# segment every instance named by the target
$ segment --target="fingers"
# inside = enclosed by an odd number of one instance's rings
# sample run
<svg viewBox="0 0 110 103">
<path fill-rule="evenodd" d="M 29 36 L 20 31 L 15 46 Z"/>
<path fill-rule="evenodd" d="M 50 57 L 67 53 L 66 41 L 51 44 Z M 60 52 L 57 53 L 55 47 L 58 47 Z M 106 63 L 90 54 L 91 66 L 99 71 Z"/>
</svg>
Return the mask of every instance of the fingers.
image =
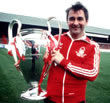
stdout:
<svg viewBox="0 0 110 103">
<path fill-rule="evenodd" d="M 20 71 L 20 66 L 18 65 L 16 66 L 15 66 L 18 71 Z"/>
<path fill-rule="evenodd" d="M 47 57 L 48 59 L 49 54 L 51 57 L 51 63 L 54 62 L 58 63 L 59 65 L 60 63 L 63 59 L 64 57 L 60 52 L 60 50 L 56 50 L 54 49 L 50 52 L 52 53 L 46 52 L 45 54 L 43 60 L 44 58 L 44 62 Z"/>
<path fill-rule="evenodd" d="M 59 50 L 53 50 L 51 54 L 52 58 L 51 59 L 52 63 L 54 61 L 59 64 L 60 64 L 60 63 L 64 58 L 64 57 L 60 52 Z"/>
<path fill-rule="evenodd" d="M 20 67 L 17 61 L 14 65 L 19 72 L 20 69 Z"/>
<path fill-rule="evenodd" d="M 14 64 L 15 67 L 18 68 L 19 68 L 19 65 L 18 64 Z"/>
<path fill-rule="evenodd" d="M 49 58 L 48 57 L 49 53 L 50 52 L 46 51 L 43 57 L 43 59 Z"/>
<path fill-rule="evenodd" d="M 55 50 L 55 48 L 51 53 L 52 58 L 53 57 L 61 52 L 58 51 L 60 50 Z"/>
</svg>

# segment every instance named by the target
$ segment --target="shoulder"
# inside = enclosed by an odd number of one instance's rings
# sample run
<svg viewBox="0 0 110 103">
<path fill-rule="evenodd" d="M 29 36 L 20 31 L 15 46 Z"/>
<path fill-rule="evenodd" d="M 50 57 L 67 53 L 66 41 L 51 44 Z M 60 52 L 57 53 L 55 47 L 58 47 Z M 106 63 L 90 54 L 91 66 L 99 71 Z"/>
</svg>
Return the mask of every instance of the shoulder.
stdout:
<svg viewBox="0 0 110 103">
<path fill-rule="evenodd" d="M 99 45 L 96 41 L 90 40 L 90 44 L 92 45 L 99 46 Z"/>
<path fill-rule="evenodd" d="M 94 45 L 99 46 L 99 45 L 96 41 L 89 39 L 91 38 L 86 37 L 86 38 L 85 42 L 86 40 L 89 44 L 90 42 L 90 45 Z"/>
<path fill-rule="evenodd" d="M 99 52 L 100 50 L 100 46 L 99 45 L 96 41 L 90 40 L 90 44 L 92 48 L 93 47 L 95 51 Z"/>
<path fill-rule="evenodd" d="M 59 34 L 54 35 L 54 38 L 58 39 L 59 37 L 60 36 L 61 36 L 61 38 L 68 36 L 67 35 L 67 33 L 64 33 L 60 35 Z"/>
<path fill-rule="evenodd" d="M 88 42 L 89 46 L 89 48 L 95 48 L 100 49 L 100 48 L 99 44 L 95 41 L 91 40 L 90 38 L 86 37 L 86 42 Z"/>
</svg>

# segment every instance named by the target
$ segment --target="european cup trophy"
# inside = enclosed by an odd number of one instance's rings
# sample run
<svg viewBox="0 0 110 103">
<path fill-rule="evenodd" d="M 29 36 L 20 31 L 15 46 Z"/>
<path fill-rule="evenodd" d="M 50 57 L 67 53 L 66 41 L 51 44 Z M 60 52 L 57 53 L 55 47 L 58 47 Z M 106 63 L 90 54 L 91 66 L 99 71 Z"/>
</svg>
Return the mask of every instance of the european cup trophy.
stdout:
<svg viewBox="0 0 110 103">
<path fill-rule="evenodd" d="M 13 56 L 15 63 L 20 67 L 18 70 L 20 73 L 24 78 L 29 85 L 29 89 L 25 92 L 21 94 L 21 98 L 23 98 L 29 100 L 41 100 L 46 98 L 47 94 L 47 92 L 41 88 L 41 83 L 42 83 L 44 78 L 47 76 L 49 69 L 50 64 L 49 62 L 45 62 L 43 61 L 43 57 L 45 53 L 45 51 L 51 52 L 52 49 L 57 48 L 60 42 L 60 38 L 61 34 L 62 31 L 60 22 L 58 20 L 59 30 L 59 36 L 58 40 L 55 39 L 51 33 L 50 20 L 51 20 L 55 17 L 51 17 L 47 19 L 48 30 L 40 29 L 36 28 L 32 28 L 24 29 L 21 30 L 22 25 L 20 21 L 15 19 L 16 20 L 12 20 L 12 22 L 10 22 L 8 29 L 8 34 L 9 42 L 7 47 L 6 47 L 8 50 L 8 54 Z M 15 37 L 13 37 L 13 30 L 14 24 L 17 24 L 17 33 Z M 49 57 L 48 60 L 46 61 L 49 61 Z M 57 20 L 56 17 L 55 19 Z"/>
</svg>

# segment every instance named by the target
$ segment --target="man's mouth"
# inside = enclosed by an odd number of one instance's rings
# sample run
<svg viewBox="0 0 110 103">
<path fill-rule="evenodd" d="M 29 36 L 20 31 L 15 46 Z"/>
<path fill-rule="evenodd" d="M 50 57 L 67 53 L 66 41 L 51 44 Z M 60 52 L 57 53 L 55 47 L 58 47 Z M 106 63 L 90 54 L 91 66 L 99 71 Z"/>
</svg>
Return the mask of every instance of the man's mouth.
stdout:
<svg viewBox="0 0 110 103">
<path fill-rule="evenodd" d="M 71 27 L 75 30 L 81 29 L 80 28 L 80 27 Z"/>
<path fill-rule="evenodd" d="M 72 28 L 77 29 L 81 28 L 80 27 L 79 25 L 75 26 L 74 24 L 72 27 Z"/>
</svg>

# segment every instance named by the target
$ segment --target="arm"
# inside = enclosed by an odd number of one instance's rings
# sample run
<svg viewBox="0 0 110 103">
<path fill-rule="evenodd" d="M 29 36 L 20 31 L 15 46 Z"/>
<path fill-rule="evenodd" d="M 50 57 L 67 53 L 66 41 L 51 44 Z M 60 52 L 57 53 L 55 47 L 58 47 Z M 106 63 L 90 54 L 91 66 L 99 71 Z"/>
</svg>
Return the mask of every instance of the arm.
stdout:
<svg viewBox="0 0 110 103">
<path fill-rule="evenodd" d="M 52 58 L 52 61 L 54 61 L 61 65 L 63 68 L 69 71 L 74 75 L 78 77 L 92 81 L 95 80 L 98 74 L 99 70 L 100 55 L 99 47 L 98 45 L 94 45 L 93 47 L 92 45 L 91 53 L 89 53 L 88 57 L 84 63 L 80 64 L 75 62 L 71 60 L 66 60 L 63 56 L 62 54 L 57 52 L 57 53 L 55 52 L 54 54 Z M 58 54 L 56 56 L 55 54 L 55 53 Z"/>
</svg>

